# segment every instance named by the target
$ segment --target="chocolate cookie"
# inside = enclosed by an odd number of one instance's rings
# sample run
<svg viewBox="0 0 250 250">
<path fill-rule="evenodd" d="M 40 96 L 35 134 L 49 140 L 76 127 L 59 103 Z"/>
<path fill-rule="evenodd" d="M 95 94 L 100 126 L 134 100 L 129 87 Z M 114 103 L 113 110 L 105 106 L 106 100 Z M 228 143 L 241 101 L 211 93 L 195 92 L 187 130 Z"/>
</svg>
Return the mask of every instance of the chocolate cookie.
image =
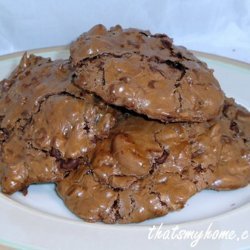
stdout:
<svg viewBox="0 0 250 250">
<path fill-rule="evenodd" d="M 244 108 L 238 105 L 231 99 L 227 99 L 223 111 L 223 116 L 220 122 L 222 127 L 222 150 L 219 165 L 215 172 L 216 180 L 212 183 L 211 188 L 217 190 L 229 190 L 234 189 L 245 186 L 250 182 L 250 113 Z"/>
<path fill-rule="evenodd" d="M 220 88 L 219 84 L 206 64 L 198 60 L 193 54 L 182 47 L 174 46 L 171 39 L 167 35 L 161 34 L 153 35 L 145 31 L 134 29 L 127 29 L 123 30 L 119 25 L 107 31 L 103 25 L 97 25 L 88 32 L 80 36 L 76 41 L 72 43 L 70 50 L 72 63 L 76 69 L 74 77 L 75 84 L 86 90 L 95 93 L 108 103 L 125 107 L 138 113 L 143 114 L 151 118 L 163 121 L 195 121 L 200 122 L 209 120 L 218 116 L 222 108 L 224 100 L 224 95 Z"/>
<path fill-rule="evenodd" d="M 123 223 L 138 222 L 164 215 L 171 211 L 182 208 L 187 200 L 198 191 L 207 187 L 214 181 L 213 173 L 218 163 L 221 148 L 220 139 L 221 132 L 219 124 L 211 124 L 207 123 L 199 124 L 163 124 L 156 121 L 151 121 L 138 117 L 130 116 L 118 124 L 109 137 L 99 142 L 93 154 L 90 167 L 82 167 L 72 173 L 57 185 L 58 194 L 63 198 L 66 205 L 76 214 L 83 219 L 91 222 L 100 221 L 107 223 Z"/>
<path fill-rule="evenodd" d="M 93 149 L 98 140 L 107 137 L 109 131 L 113 126 L 115 122 L 115 111 L 99 101 L 97 98 L 84 92 L 71 84 L 72 71 L 69 62 L 65 60 L 52 61 L 48 59 L 25 54 L 16 70 L 11 75 L 9 78 L 1 82 L 0 115 L 1 119 L 0 124 L 0 129 L 2 141 L 1 146 L 1 162 L 2 174 L 1 181 L 2 191 L 9 194 L 25 188 L 32 183 L 52 182 L 61 180 L 67 172 L 86 162 L 86 154 Z"/>
</svg>

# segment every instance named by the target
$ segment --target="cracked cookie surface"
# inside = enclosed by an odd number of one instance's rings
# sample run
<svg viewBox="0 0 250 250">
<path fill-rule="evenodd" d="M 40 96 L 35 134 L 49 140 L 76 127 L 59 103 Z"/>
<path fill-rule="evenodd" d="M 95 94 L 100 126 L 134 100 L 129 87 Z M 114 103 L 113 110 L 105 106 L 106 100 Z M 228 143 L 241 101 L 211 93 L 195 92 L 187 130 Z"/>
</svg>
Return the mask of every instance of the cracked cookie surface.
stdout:
<svg viewBox="0 0 250 250">
<path fill-rule="evenodd" d="M 233 99 L 226 99 L 225 104 L 223 110 L 223 115 L 220 121 L 222 129 L 222 133 L 221 140 L 222 146 L 221 155 L 218 168 L 216 168 L 215 174 L 216 178 L 214 182 L 211 184 L 211 188 L 217 190 L 230 190 L 238 188 L 243 187 L 250 183 L 250 112 L 241 106 L 236 104 Z"/>
<path fill-rule="evenodd" d="M 71 84 L 72 71 L 68 60 L 60 60 L 52 61 L 49 59 L 25 54 L 16 70 L 6 79 L 1 82 L 0 112 L 1 152 L 1 183 L 2 191 L 6 193 L 12 193 L 18 190 L 24 189 L 29 185 L 33 183 L 38 183 L 59 181 L 69 171 L 76 168 L 78 165 L 87 162 L 86 154 L 93 149 L 98 140 L 107 137 L 109 130 L 115 125 L 115 111 L 104 104 L 92 95 L 87 94 L 75 86 Z"/>
<path fill-rule="evenodd" d="M 81 167 L 57 184 L 57 190 L 67 206 L 76 214 L 85 220 L 93 222 L 100 221 L 107 223 L 121 223 L 140 222 L 152 218 L 164 215 L 171 211 L 181 209 L 187 200 L 198 191 L 207 187 L 214 181 L 213 173 L 218 163 L 221 148 L 220 139 L 221 130 L 219 124 L 190 124 L 186 123 L 170 124 L 163 124 L 156 121 L 151 121 L 138 117 L 130 116 L 118 124 L 113 130 L 108 138 L 98 143 L 91 159 L 90 167 Z"/>
<path fill-rule="evenodd" d="M 173 45 L 172 41 L 168 36 L 160 34 L 152 35 L 148 32 L 135 29 L 123 29 L 119 26 L 107 30 L 103 25 L 97 25 L 88 32 L 80 36 L 71 46 L 71 60 L 73 65 L 76 69 L 74 77 L 74 83 L 84 89 L 95 93 L 108 103 L 125 107 L 138 113 L 143 114 L 151 118 L 163 121 L 196 121 L 198 122 L 210 120 L 218 116 L 222 108 L 224 100 L 224 95 L 220 88 L 219 84 L 205 63 L 201 62 L 183 47 L 178 47 Z"/>
<path fill-rule="evenodd" d="M 217 120 L 207 123 L 176 123 L 164 124 L 137 117 L 130 116 L 118 124 L 112 131 L 109 137 L 98 143 L 96 148 L 93 152 L 90 165 L 81 167 L 57 184 L 57 190 L 67 206 L 77 215 L 85 220 L 90 222 L 103 221 L 107 223 L 124 223 L 139 222 L 152 218 L 165 215 L 169 212 L 183 208 L 187 200 L 193 195 L 203 189 L 228 190 L 246 186 L 250 181 L 250 113 L 230 99 L 226 99 L 224 106 L 222 116 Z"/>
</svg>

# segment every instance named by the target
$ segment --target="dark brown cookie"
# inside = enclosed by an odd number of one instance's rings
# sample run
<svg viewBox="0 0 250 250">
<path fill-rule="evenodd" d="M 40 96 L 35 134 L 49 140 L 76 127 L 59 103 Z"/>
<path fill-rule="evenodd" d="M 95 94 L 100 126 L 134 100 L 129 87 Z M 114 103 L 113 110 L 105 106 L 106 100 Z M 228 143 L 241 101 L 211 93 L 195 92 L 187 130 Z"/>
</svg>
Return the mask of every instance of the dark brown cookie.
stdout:
<svg viewBox="0 0 250 250">
<path fill-rule="evenodd" d="M 71 46 L 71 59 L 76 71 L 74 77 L 74 82 L 83 89 L 97 94 L 108 103 L 123 106 L 129 109 L 154 119 L 158 119 L 162 121 L 195 121 L 199 122 L 209 120 L 218 116 L 222 108 L 224 100 L 224 95 L 220 88 L 219 84 L 213 75 L 212 70 L 208 69 L 206 64 L 200 61 L 184 48 L 173 45 L 172 41 L 168 36 L 160 34 L 152 35 L 148 32 L 135 29 L 127 29 L 123 30 L 119 25 L 107 31 L 103 25 L 97 25 L 88 32 L 80 36 Z"/>
<path fill-rule="evenodd" d="M 119 123 L 113 130 L 108 138 L 99 142 L 93 154 L 90 167 L 82 167 L 72 173 L 57 185 L 58 192 L 68 207 L 76 214 L 85 220 L 90 222 L 101 221 L 108 223 L 124 223 L 137 222 L 164 215 L 171 211 L 182 208 L 187 200 L 197 192 L 203 189 L 228 190 L 246 186 L 250 181 L 250 113 L 230 99 L 226 99 L 221 118 L 208 123 L 190 124 L 186 123 L 164 124 L 131 116 Z"/>
<path fill-rule="evenodd" d="M 19 65 L 13 72 L 8 79 L 2 80 L 0 85 L 1 91 L 0 106 L 1 128 L 4 128 L 10 131 L 17 125 L 15 124 L 23 120 L 29 120 L 33 113 L 38 111 L 41 103 L 47 98 L 52 95 L 61 94 L 69 92 L 76 96 L 84 92 L 70 84 L 72 75 L 69 63 L 65 60 L 58 60 L 53 62 L 48 58 L 44 58 L 37 56 L 24 54 Z"/>
<path fill-rule="evenodd" d="M 106 185 L 101 183 L 92 173 L 84 168 L 75 171 L 64 180 L 57 185 L 57 190 L 68 208 L 72 210 L 78 216 L 86 221 L 91 222 L 102 221 L 106 223 L 125 223 L 140 222 L 152 218 L 162 216 L 171 211 L 177 210 L 182 208 L 187 200 L 189 198 L 197 192 L 195 184 L 188 180 L 183 179 L 177 174 L 154 175 L 152 178 L 146 178 L 135 182 L 133 178 L 122 180 L 122 177 L 119 181 L 127 184 L 129 188 L 123 190 L 115 189 Z"/>
<path fill-rule="evenodd" d="M 146 120 L 142 118 L 131 116 L 118 124 L 109 137 L 98 143 L 93 155 L 90 168 L 83 167 L 72 173 L 57 185 L 58 192 L 64 200 L 66 205 L 76 214 L 85 220 L 93 222 L 100 221 L 107 223 L 123 223 L 138 222 L 164 215 L 171 211 L 182 208 L 187 200 L 198 191 L 207 187 L 214 181 L 213 173 L 218 163 L 221 148 L 220 139 L 220 125 L 207 123 L 199 124 L 162 124 L 158 122 Z"/>
<path fill-rule="evenodd" d="M 54 61 L 32 55 L 28 56 L 25 54 L 16 70 L 11 75 L 9 78 L 1 82 L 0 115 L 1 119 L 0 123 L 1 141 L 1 169 L 2 174 L 1 183 L 3 192 L 10 193 L 26 188 L 29 184 L 37 183 L 58 181 L 63 178 L 64 174 L 81 164 L 86 162 L 86 154 L 94 148 L 97 140 L 107 137 L 111 127 L 113 127 L 115 122 L 115 111 L 99 101 L 97 98 L 84 92 L 71 84 L 72 71 L 68 60 L 60 60 Z"/>
<path fill-rule="evenodd" d="M 227 99 L 223 111 L 223 116 L 220 122 L 222 127 L 222 150 L 219 165 L 215 172 L 216 180 L 211 184 L 212 189 L 219 190 L 229 190 L 239 188 L 247 185 L 250 181 L 250 113 L 246 109 L 241 106 L 237 105 L 232 99 Z"/>
<path fill-rule="evenodd" d="M 64 171 L 61 171 L 60 167 L 59 167 L 55 157 L 50 156 L 50 154 L 33 148 L 25 140 L 22 135 L 18 136 L 14 132 L 11 137 L 5 142 L 3 146 L 1 163 L 2 171 L 1 184 L 2 192 L 9 194 L 19 191 L 25 190 L 30 184 L 35 183 L 40 183 L 53 182 L 58 181 L 62 179 L 64 175 Z"/>
</svg>

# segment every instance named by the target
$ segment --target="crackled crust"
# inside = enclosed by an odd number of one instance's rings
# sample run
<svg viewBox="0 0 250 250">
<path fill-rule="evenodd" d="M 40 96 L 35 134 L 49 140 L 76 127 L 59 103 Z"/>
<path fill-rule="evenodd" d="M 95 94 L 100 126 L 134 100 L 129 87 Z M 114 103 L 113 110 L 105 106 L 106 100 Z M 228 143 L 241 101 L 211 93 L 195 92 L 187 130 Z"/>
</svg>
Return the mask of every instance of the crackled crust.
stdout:
<svg viewBox="0 0 250 250">
<path fill-rule="evenodd" d="M 222 134 L 221 139 L 222 147 L 220 160 L 219 165 L 215 172 L 216 180 L 211 184 L 211 188 L 217 190 L 230 190 L 238 188 L 245 186 L 250 183 L 250 112 L 241 106 L 236 104 L 233 99 L 227 99 L 224 106 L 223 111 L 223 115 L 220 122 L 222 129 Z"/>
<path fill-rule="evenodd" d="M 217 120 L 207 123 L 186 123 L 164 124 L 154 121 L 146 120 L 140 117 L 129 116 L 119 123 L 112 131 L 109 137 L 99 142 L 91 158 L 91 164 L 87 166 L 82 166 L 76 171 L 72 173 L 57 185 L 57 190 L 67 206 L 76 214 L 85 220 L 90 222 L 101 221 L 108 223 L 123 223 L 140 222 L 144 220 L 164 215 L 171 211 L 177 210 L 184 207 L 186 201 L 197 192 L 204 189 L 229 190 L 245 186 L 250 182 L 250 113 L 231 99 L 227 99 L 224 105 L 222 116 Z"/>
<path fill-rule="evenodd" d="M 99 142 L 92 156 L 90 167 L 83 166 L 58 183 L 57 188 L 58 192 L 72 211 L 85 220 L 93 222 L 100 221 L 107 223 L 124 223 L 137 222 L 164 215 L 171 211 L 181 209 L 187 200 L 198 191 L 207 187 L 214 181 L 213 173 L 218 163 L 221 148 L 220 139 L 220 126 L 216 124 L 180 124 L 163 124 L 156 121 L 149 121 L 140 117 L 130 116 L 119 123 L 113 130 L 109 137 Z"/>
<path fill-rule="evenodd" d="M 92 92 L 98 95 L 108 103 L 123 106 L 138 113 L 143 114 L 151 118 L 163 121 L 196 121 L 198 122 L 210 120 L 218 116 L 221 110 L 224 100 L 224 95 L 217 81 L 214 77 L 211 70 L 207 68 L 206 64 L 200 61 L 184 48 L 180 47 L 174 46 L 171 39 L 165 35 L 157 34 L 152 36 L 150 33 L 135 29 L 127 29 L 123 30 L 119 25 L 107 31 L 103 25 L 97 25 L 88 32 L 80 36 L 71 46 L 71 59 L 72 63 L 76 69 L 74 76 L 74 83 L 85 90 Z"/>
<path fill-rule="evenodd" d="M 1 90 L 0 107 L 1 128 L 4 128 L 10 131 L 21 121 L 25 121 L 29 120 L 33 113 L 37 112 L 42 102 L 51 95 L 67 93 L 71 93 L 77 95 L 85 93 L 71 84 L 70 85 L 72 74 L 71 68 L 68 60 L 59 60 L 52 62 L 50 58 L 44 58 L 33 55 L 28 55 L 25 53 L 16 69 L 13 72 L 8 79 L 2 80 L 0 85 Z"/>
<path fill-rule="evenodd" d="M 123 223 L 140 222 L 152 218 L 165 215 L 170 211 L 178 210 L 183 207 L 188 198 L 196 193 L 196 187 L 191 181 L 181 179 L 180 175 L 176 174 L 166 174 L 165 176 L 154 174 L 149 178 L 142 179 L 132 183 L 129 188 L 122 190 L 118 190 L 101 183 L 89 170 L 79 168 L 77 171 L 73 172 L 64 180 L 57 185 L 57 190 L 59 194 L 63 198 L 66 205 L 76 214 L 83 219 L 90 222 L 102 221 L 106 223 Z"/>
<path fill-rule="evenodd" d="M 19 65 L 8 78 L 0 82 L 0 178 L 2 192 L 10 194 L 18 190 L 25 192 L 28 186 L 33 183 L 57 182 L 57 191 L 69 209 L 84 220 L 92 222 L 101 221 L 108 223 L 131 223 L 165 215 L 169 212 L 183 208 L 187 200 L 196 193 L 204 189 L 229 190 L 245 186 L 250 182 L 250 113 L 231 99 L 225 97 L 212 73 L 205 63 L 201 62 L 183 47 L 174 46 L 170 38 L 161 34 L 152 35 L 148 32 L 135 29 L 124 30 L 119 26 L 107 30 L 103 25 L 97 25 L 88 32 L 80 36 L 71 46 L 71 59 L 51 61 L 50 59 L 25 54 Z M 103 103 L 100 98 L 107 103 L 121 106 L 119 111 Z"/>
<path fill-rule="evenodd" d="M 80 164 L 87 162 L 86 154 L 94 148 L 97 140 L 107 137 L 110 129 L 115 123 L 115 111 L 99 101 L 97 98 L 84 92 L 71 84 L 72 71 L 69 62 L 65 60 L 52 61 L 48 59 L 25 54 L 16 70 L 12 73 L 10 77 L 1 82 L 0 115 L 1 119 L 0 123 L 1 141 L 1 181 L 2 191 L 6 193 L 11 193 L 24 188 L 33 183 L 52 182 L 61 180 L 66 172 L 76 168 Z"/>
<path fill-rule="evenodd" d="M 135 177 L 137 181 L 151 175 L 156 170 L 162 173 L 166 173 L 181 174 L 185 179 L 187 175 L 195 184 L 198 191 L 206 187 L 213 181 L 210 177 L 217 165 L 221 148 L 220 142 L 221 128 L 219 124 L 210 123 L 198 124 L 177 123 L 175 124 L 164 124 L 154 121 L 146 120 L 140 117 L 130 116 L 116 126 L 108 138 L 98 143 L 95 151 L 93 151 L 91 164 L 93 172 L 99 178 L 101 182 L 116 188 L 123 188 L 119 183 L 119 177 Z"/>
</svg>

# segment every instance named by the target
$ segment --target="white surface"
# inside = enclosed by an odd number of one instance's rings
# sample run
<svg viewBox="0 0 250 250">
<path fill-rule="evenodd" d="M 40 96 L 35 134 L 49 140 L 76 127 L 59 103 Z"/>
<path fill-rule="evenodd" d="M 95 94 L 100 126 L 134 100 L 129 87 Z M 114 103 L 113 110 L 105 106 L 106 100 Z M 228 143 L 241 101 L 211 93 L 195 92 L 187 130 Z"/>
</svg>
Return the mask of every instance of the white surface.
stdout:
<svg viewBox="0 0 250 250">
<path fill-rule="evenodd" d="M 8 197 L 0 194 L 0 242 L 20 245 L 27 249 L 27 245 L 32 248 L 59 249 L 126 249 L 188 249 L 192 240 L 159 240 L 151 241 L 147 239 L 150 226 L 164 223 L 164 230 L 173 228 L 173 224 L 178 224 L 179 228 L 184 228 L 190 230 L 206 230 L 210 223 L 213 222 L 213 229 L 218 230 L 234 230 L 237 235 L 241 234 L 244 230 L 248 230 L 249 236 L 247 240 L 208 240 L 201 240 L 198 245 L 198 249 L 228 249 L 250 248 L 250 186 L 238 190 L 225 192 L 204 191 L 196 195 L 189 200 L 186 207 L 180 211 L 171 213 L 166 216 L 138 224 L 124 225 L 107 225 L 100 223 L 92 224 L 83 222 L 67 210 L 60 199 L 56 196 L 53 184 L 33 185 L 29 190 L 29 194 L 25 197 L 18 193 Z M 203 56 L 201 59 L 206 61 L 210 67 L 215 68 L 215 73 L 227 95 L 235 97 L 238 102 L 250 108 L 250 96 L 249 91 L 244 91 L 250 82 L 250 67 L 232 64 L 218 59 L 209 59 Z M 0 78 L 5 77 L 15 66 L 20 58 L 12 57 L 8 59 L 0 61 Z M 64 50 L 53 52 L 42 53 L 43 56 L 51 56 L 55 58 L 68 56 L 68 52 Z"/>
<path fill-rule="evenodd" d="M 166 225 L 183 223 L 210 218 L 214 216 L 220 215 L 240 207 L 250 202 L 250 185 L 241 189 L 231 191 L 217 192 L 210 190 L 205 190 L 192 197 L 187 203 L 184 209 L 176 212 L 170 213 L 166 216 L 141 222 L 140 225 L 160 225 L 162 222 Z M 16 193 L 10 197 L 11 199 L 17 201 L 17 202 L 26 206 L 51 215 L 76 221 L 82 221 L 69 211 L 55 192 L 55 186 L 52 184 L 35 185 L 30 186 L 28 195 L 24 197 L 21 193 Z M 249 229 L 250 231 L 250 224 Z"/>
<path fill-rule="evenodd" d="M 175 40 L 176 44 L 184 45 L 190 49 L 218 54 L 245 61 L 250 62 L 250 0 L 244 0 L 168 0 L 73 0 L 18 0 L 12 1 L 0 0 L 0 54 L 5 54 L 29 49 L 68 44 L 80 34 L 99 22 L 109 27 L 119 23 L 125 27 L 136 27 L 145 29 L 149 29 L 153 32 L 159 32 L 166 33 Z"/>
</svg>

